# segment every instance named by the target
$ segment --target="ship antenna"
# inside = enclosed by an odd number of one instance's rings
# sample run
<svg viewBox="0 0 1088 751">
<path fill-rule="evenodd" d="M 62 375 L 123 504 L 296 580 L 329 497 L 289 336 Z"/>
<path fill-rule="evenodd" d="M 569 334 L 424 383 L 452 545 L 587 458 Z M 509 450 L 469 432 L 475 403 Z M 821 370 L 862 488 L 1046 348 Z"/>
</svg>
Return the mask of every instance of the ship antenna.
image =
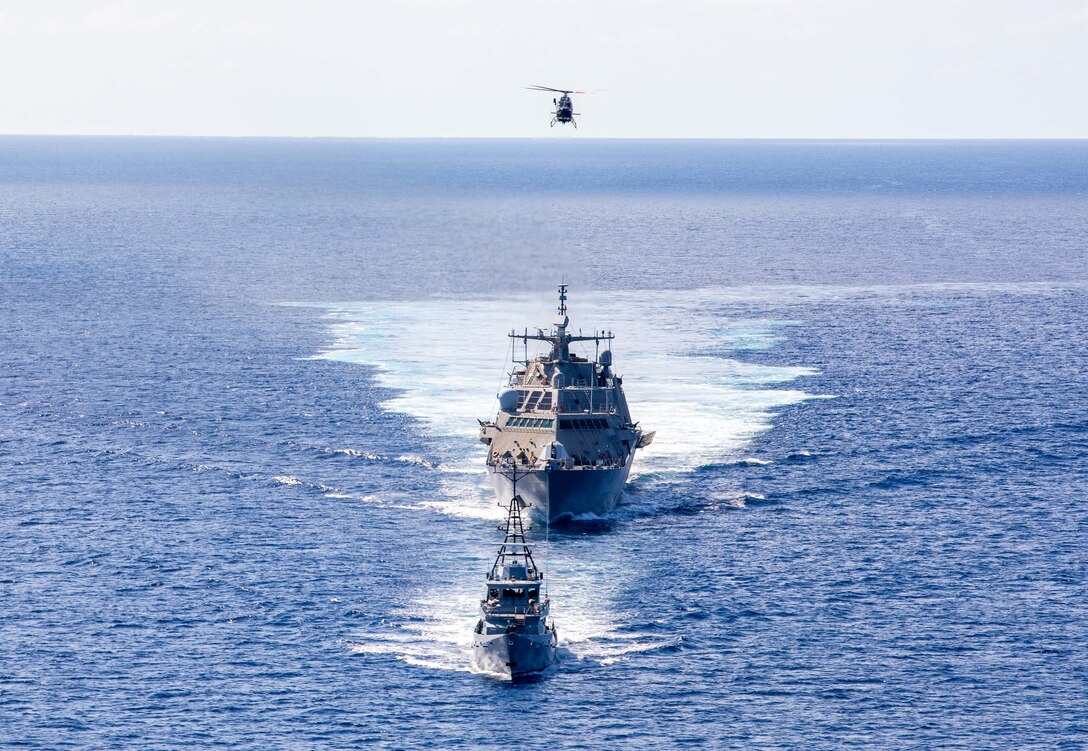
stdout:
<svg viewBox="0 0 1088 751">
<path fill-rule="evenodd" d="M 559 298 L 559 306 L 558 311 L 561 316 L 566 314 L 567 310 L 566 303 L 566 293 L 568 284 L 563 283 L 558 284 Z"/>
</svg>

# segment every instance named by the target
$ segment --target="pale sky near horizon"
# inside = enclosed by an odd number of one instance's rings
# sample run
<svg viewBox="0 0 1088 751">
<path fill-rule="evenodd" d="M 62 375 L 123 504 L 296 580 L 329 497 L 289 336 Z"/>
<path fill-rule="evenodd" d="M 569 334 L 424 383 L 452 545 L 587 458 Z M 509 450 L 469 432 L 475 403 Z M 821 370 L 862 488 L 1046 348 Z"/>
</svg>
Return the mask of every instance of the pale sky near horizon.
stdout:
<svg viewBox="0 0 1088 751">
<path fill-rule="evenodd" d="M 548 126 L 551 96 L 524 90 L 527 84 L 606 90 L 575 98 L 583 137 L 833 138 L 1088 138 L 1088 104 L 1084 95 L 1088 61 L 1088 0 L 550 0 L 391 0 L 384 2 L 316 0 L 306 3 L 206 0 L 170 3 L 153 0 L 0 2 L 0 133 L 383 137 L 525 137 L 574 135 Z"/>
</svg>

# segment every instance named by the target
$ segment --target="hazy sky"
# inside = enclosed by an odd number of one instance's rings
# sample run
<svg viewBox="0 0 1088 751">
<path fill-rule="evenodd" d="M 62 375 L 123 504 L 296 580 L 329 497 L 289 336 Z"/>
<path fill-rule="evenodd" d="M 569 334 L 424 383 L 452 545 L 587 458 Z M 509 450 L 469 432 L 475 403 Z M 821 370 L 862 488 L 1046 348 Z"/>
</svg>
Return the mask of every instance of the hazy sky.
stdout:
<svg viewBox="0 0 1088 751">
<path fill-rule="evenodd" d="M 576 99 L 584 137 L 866 137 L 1088 137 L 1088 0 L 424 0 L 275 2 L 250 0 L 0 2 L 0 133 L 352 136 L 557 136 L 548 128 L 550 96 L 523 90 L 527 83 L 607 90 Z"/>
</svg>

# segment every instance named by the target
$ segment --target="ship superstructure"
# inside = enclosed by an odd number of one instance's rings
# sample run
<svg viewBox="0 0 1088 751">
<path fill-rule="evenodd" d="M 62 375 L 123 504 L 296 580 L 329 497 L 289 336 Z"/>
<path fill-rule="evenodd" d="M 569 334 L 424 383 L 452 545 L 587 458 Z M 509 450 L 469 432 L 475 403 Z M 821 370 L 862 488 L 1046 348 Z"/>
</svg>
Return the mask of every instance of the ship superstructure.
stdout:
<svg viewBox="0 0 1088 751">
<path fill-rule="evenodd" d="M 602 516 L 614 509 L 627 478 L 636 449 L 648 445 L 654 436 L 632 421 L 622 387 L 622 378 L 614 373 L 611 349 L 612 331 L 594 331 L 592 335 L 571 334 L 567 313 L 565 284 L 560 284 L 558 312 L 548 333 L 541 329 L 511 333 L 513 367 L 508 388 L 499 393 L 499 410 L 494 420 L 481 421 L 480 440 L 489 446 L 487 466 L 499 499 L 511 496 L 511 482 L 500 468 L 512 464 L 525 474 L 519 481 L 519 491 L 529 503 L 530 515 L 546 522 L 592 514 Z M 593 358 L 571 353 L 571 343 L 593 343 Z M 548 343 L 550 352 L 529 357 L 529 341 Z"/>
<path fill-rule="evenodd" d="M 506 534 L 486 580 L 486 597 L 480 601 L 480 617 L 473 634 L 473 658 L 478 669 L 507 676 L 514 679 L 542 671 L 555 661 L 557 636 L 554 625 L 548 622 L 550 602 L 544 589 L 544 572 L 537 566 L 526 538 L 521 512 L 525 502 L 517 493 L 519 472 L 512 464 L 503 468 L 511 482 L 512 492 L 507 509 L 506 521 L 500 529 Z"/>
</svg>

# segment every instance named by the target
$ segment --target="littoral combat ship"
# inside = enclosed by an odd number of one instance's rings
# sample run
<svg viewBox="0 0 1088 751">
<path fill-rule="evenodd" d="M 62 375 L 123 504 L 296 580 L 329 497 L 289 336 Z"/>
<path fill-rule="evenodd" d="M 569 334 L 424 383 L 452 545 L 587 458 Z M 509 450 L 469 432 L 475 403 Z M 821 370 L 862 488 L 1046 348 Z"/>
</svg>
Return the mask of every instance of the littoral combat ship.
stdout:
<svg viewBox="0 0 1088 751">
<path fill-rule="evenodd" d="M 513 363 L 509 386 L 498 395 L 499 411 L 494 421 L 480 421 L 480 440 L 489 446 L 487 464 L 492 483 L 500 500 L 513 494 L 511 480 L 500 468 L 513 464 L 525 475 L 519 482 L 519 491 L 529 503 L 530 515 L 546 523 L 588 514 L 603 516 L 614 508 L 627 479 L 636 449 L 649 445 L 655 433 L 642 431 L 631 419 L 619 376 L 614 374 L 610 345 L 615 336 L 610 331 L 573 335 L 568 331 L 566 284 L 560 284 L 558 312 L 550 332 L 511 332 Z M 570 352 L 573 342 L 593 342 L 594 360 Z M 529 357 L 529 340 L 549 343 L 551 349 L 547 355 Z M 517 358 L 519 343 L 525 356 Z"/>
<path fill-rule="evenodd" d="M 487 594 L 480 604 L 480 618 L 474 630 L 473 655 L 476 667 L 488 672 L 507 675 L 514 679 L 542 671 L 555 661 L 557 638 L 555 627 L 547 622 L 550 604 L 547 596 L 541 596 L 544 575 L 533 560 L 531 548 L 526 542 L 521 512 L 524 502 L 517 494 L 518 470 L 510 465 L 505 468 L 512 487 L 505 525 L 500 528 L 506 535 L 487 578 Z"/>
</svg>

